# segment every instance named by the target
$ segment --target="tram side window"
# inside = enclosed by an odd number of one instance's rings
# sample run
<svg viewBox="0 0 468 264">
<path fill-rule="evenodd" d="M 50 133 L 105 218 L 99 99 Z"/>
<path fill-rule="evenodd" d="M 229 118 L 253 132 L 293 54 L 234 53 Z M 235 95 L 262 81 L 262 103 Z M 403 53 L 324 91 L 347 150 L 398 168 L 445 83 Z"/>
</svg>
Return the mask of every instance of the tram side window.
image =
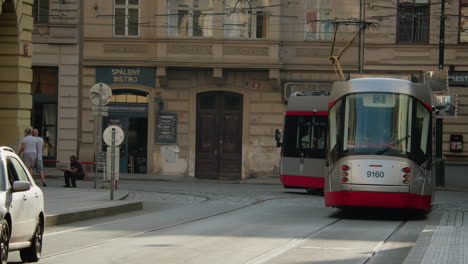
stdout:
<svg viewBox="0 0 468 264">
<path fill-rule="evenodd" d="M 295 157 L 316 158 L 324 158 L 325 156 L 326 129 L 327 117 L 326 116 L 287 116 L 285 124 L 284 145 L 284 157 Z"/>
<path fill-rule="evenodd" d="M 415 142 L 415 154 L 418 155 L 418 154 L 423 155 L 417 159 L 425 160 L 427 156 L 430 156 L 430 152 L 429 143 L 431 139 L 431 116 L 429 112 L 421 103 L 417 103 L 416 112 L 416 119 L 413 138 Z"/>
<path fill-rule="evenodd" d="M 329 145 L 330 159 L 333 163 L 334 162 L 338 159 L 339 151 L 339 138 L 341 135 L 341 120 L 342 104 L 342 100 L 340 100 L 330 109 L 329 114 L 329 121 L 330 119 L 329 128 Z"/>
</svg>

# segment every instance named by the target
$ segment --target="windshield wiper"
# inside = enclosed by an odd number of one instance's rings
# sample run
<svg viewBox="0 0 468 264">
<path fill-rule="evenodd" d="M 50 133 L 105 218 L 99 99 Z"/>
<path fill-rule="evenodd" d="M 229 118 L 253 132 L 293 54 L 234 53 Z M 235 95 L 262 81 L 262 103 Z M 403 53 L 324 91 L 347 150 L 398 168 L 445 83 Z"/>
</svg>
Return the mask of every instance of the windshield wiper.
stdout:
<svg viewBox="0 0 468 264">
<path fill-rule="evenodd" d="M 390 145 L 397 145 L 411 137 L 411 135 L 408 135 L 404 137 L 399 139 Z M 388 146 L 376 152 L 376 155 L 381 155 L 390 149 L 394 148 L 392 146 Z"/>
</svg>

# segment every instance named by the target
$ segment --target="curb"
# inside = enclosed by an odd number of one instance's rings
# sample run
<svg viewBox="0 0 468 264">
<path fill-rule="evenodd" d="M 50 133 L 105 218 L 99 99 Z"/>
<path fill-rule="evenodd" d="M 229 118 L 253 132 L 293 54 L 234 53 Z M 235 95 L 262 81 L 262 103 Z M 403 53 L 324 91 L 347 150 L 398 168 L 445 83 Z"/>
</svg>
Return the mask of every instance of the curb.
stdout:
<svg viewBox="0 0 468 264">
<path fill-rule="evenodd" d="M 92 219 L 106 216 L 110 216 L 134 211 L 143 210 L 143 204 L 142 200 L 137 202 L 125 202 L 124 204 L 94 208 L 87 209 L 79 211 L 72 212 L 60 214 L 46 215 L 46 227 L 48 227 L 65 224 L 73 222 Z"/>
</svg>

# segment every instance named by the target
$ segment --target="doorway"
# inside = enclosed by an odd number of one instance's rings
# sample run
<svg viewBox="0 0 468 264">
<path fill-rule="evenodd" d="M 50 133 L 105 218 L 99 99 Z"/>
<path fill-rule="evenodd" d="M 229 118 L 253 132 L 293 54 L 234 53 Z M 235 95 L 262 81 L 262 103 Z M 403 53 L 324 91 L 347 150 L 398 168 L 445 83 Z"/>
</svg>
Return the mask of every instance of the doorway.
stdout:
<svg viewBox="0 0 468 264">
<path fill-rule="evenodd" d="M 242 123 L 243 95 L 231 92 L 205 92 L 197 95 L 197 113 L 196 146 L 196 163 L 195 174 L 196 178 L 205 179 L 227 179 L 232 180 L 237 179 L 241 179 L 242 155 Z"/>
<path fill-rule="evenodd" d="M 110 125 L 116 125 L 122 128 L 125 136 L 124 140 L 120 146 L 119 173 L 147 173 L 147 147 L 148 129 L 147 106 L 146 104 L 135 105 L 129 104 L 119 104 L 111 103 L 109 106 L 109 116 L 104 118 L 103 119 L 103 129 Z M 105 146 L 103 151 L 106 151 Z"/>
</svg>

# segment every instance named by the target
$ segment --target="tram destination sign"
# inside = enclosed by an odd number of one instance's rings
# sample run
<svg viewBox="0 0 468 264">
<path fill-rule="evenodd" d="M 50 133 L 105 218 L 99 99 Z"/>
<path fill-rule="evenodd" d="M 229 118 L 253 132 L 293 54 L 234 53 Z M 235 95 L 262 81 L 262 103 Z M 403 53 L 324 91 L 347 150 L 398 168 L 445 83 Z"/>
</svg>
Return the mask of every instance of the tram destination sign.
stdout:
<svg viewBox="0 0 468 264">
<path fill-rule="evenodd" d="M 287 101 L 290 95 L 295 92 L 316 91 L 325 91 L 329 92 L 330 91 L 333 84 L 333 82 L 329 81 L 314 81 L 312 82 L 289 82 L 285 83 L 284 88 L 284 100 Z"/>
<path fill-rule="evenodd" d="M 177 125 L 178 117 L 177 113 L 158 113 L 156 118 L 155 139 L 156 142 L 172 143 L 176 143 L 177 141 Z"/>
</svg>

